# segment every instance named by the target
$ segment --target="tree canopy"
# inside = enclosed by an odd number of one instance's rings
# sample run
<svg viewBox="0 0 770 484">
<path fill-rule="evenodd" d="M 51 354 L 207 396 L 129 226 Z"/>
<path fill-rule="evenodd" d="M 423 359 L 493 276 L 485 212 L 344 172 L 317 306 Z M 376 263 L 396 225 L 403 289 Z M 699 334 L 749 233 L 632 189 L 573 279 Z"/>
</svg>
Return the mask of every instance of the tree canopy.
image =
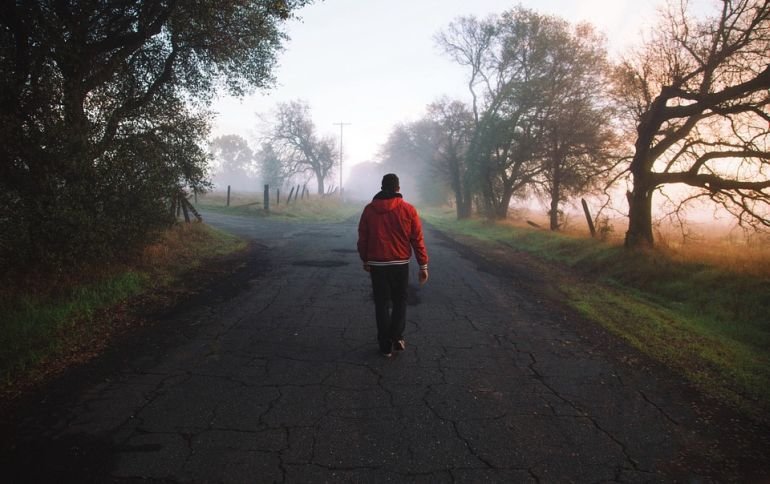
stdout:
<svg viewBox="0 0 770 484">
<path fill-rule="evenodd" d="M 3 7 L 0 19 L 0 202 L 11 209 L 0 216 L 0 261 L 24 264 L 36 259 L 55 264 L 98 256 L 137 244 L 170 220 L 165 204 L 174 191 L 186 187 L 205 188 L 206 153 L 200 144 L 208 133 L 208 116 L 204 106 L 218 87 L 236 94 L 270 86 L 277 53 L 285 36 L 279 28 L 307 0 L 193 1 L 50 0 L 46 1 L 19 1 Z"/>
<path fill-rule="evenodd" d="M 489 218 L 504 217 L 513 196 L 535 192 L 550 199 L 551 228 L 559 227 L 559 206 L 572 196 L 596 189 L 600 176 L 625 170 L 633 187 L 628 193 L 629 219 L 626 246 L 653 245 L 652 194 L 666 185 L 684 185 L 690 188 L 677 209 L 696 199 L 708 199 L 732 213 L 741 225 L 770 228 L 770 136 L 770 0 L 718 0 L 711 16 L 695 16 L 684 0 L 669 3 L 645 42 L 617 63 L 608 63 L 601 38 L 589 24 L 572 25 L 562 19 L 517 7 L 498 16 L 458 18 L 436 36 L 440 48 L 467 71 L 473 127 L 464 162 L 470 189 Z"/>
<path fill-rule="evenodd" d="M 511 199 L 538 184 L 551 198 L 551 211 L 554 217 L 568 193 L 579 191 L 587 186 L 587 179 L 609 161 L 600 145 L 610 138 L 609 111 L 602 97 L 607 64 L 603 38 L 588 24 L 573 25 L 555 16 L 544 15 L 520 6 L 500 15 L 487 18 L 460 17 L 436 36 L 437 42 L 447 55 L 467 69 L 473 127 L 465 152 L 463 184 L 455 174 L 453 185 L 467 192 L 463 196 L 455 188 L 459 216 L 468 214 L 470 199 L 469 189 L 479 193 L 486 215 L 492 218 L 506 218 Z M 552 228 L 559 226 L 552 219 Z"/>
</svg>

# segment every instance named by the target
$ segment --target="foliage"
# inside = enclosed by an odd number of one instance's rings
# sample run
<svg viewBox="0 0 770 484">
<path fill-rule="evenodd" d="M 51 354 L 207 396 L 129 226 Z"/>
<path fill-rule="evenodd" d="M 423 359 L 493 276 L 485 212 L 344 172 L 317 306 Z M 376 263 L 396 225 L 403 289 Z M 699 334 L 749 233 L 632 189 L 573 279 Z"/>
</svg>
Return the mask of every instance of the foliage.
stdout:
<svg viewBox="0 0 770 484">
<path fill-rule="evenodd" d="M 580 24 L 572 28 L 565 24 L 554 33 L 548 81 L 541 94 L 547 97 L 547 114 L 542 117 L 543 135 L 543 169 L 536 181 L 535 187 L 550 203 L 549 217 L 551 230 L 561 229 L 559 217 L 562 204 L 571 198 L 596 191 L 613 170 L 619 143 L 613 128 L 614 107 L 606 99 L 609 72 L 603 38 L 588 24 Z"/>
<path fill-rule="evenodd" d="M 604 84 L 602 80 L 606 62 L 602 40 L 589 25 L 572 26 L 558 17 L 542 15 L 521 6 L 497 16 L 481 20 L 474 17 L 462 17 L 453 22 L 437 36 L 437 43 L 452 59 L 469 69 L 469 89 L 472 96 L 472 134 L 465 150 L 467 176 L 464 189 L 472 187 L 481 194 L 486 215 L 491 218 L 505 218 L 512 198 L 537 185 L 552 198 L 553 228 L 559 204 L 569 194 L 588 190 L 588 180 L 610 162 L 605 147 L 611 138 L 608 123 L 610 111 L 600 102 Z M 460 197 L 464 205 L 470 203 L 465 195 Z M 461 211 L 467 215 L 467 207 Z"/>
<path fill-rule="evenodd" d="M 686 199 L 707 198 L 722 206 L 735 215 L 741 224 L 770 227 L 770 155 L 767 150 L 770 139 L 770 115 L 767 111 L 770 94 L 770 2 L 755 0 L 721 0 L 717 14 L 701 20 L 689 13 L 686 2 L 670 6 L 647 44 L 617 67 L 615 95 L 624 110 L 626 124 L 635 138 L 635 151 L 629 167 L 634 189 L 628 196 L 630 207 L 626 244 L 631 247 L 653 244 L 651 201 L 654 192 L 658 187 L 671 184 L 684 184 L 696 189 L 695 195 Z"/>
<path fill-rule="evenodd" d="M 0 265 L 22 267 L 34 263 L 64 269 L 79 261 L 98 259 L 139 246 L 154 230 L 171 222 L 166 199 L 182 187 L 205 189 L 207 155 L 200 145 L 208 132 L 208 115 L 202 107 L 219 85 L 239 95 L 252 87 L 267 87 L 272 80 L 270 72 L 284 36 L 278 28 L 306 0 L 195 1 L 46 2 L 18 2 L 3 7 L 0 23 L 0 204 L 14 209 L 0 214 Z"/>
<path fill-rule="evenodd" d="M 431 122 L 434 130 L 433 157 L 433 164 L 437 172 L 452 189 L 458 219 L 470 217 L 472 210 L 472 191 L 473 184 L 468 157 L 468 150 L 473 134 L 473 114 L 465 104 L 455 100 L 441 99 L 428 106 L 426 118 Z"/>
</svg>

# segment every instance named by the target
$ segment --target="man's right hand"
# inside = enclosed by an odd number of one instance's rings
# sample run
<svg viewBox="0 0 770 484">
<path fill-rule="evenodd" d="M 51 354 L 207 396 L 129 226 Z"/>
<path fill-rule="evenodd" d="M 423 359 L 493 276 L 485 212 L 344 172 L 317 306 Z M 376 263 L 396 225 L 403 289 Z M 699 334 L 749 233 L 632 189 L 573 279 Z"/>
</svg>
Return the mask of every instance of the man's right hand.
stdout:
<svg viewBox="0 0 770 484">
<path fill-rule="evenodd" d="M 419 284 L 422 285 L 426 283 L 429 277 L 427 269 L 420 269 L 418 275 Z"/>
</svg>

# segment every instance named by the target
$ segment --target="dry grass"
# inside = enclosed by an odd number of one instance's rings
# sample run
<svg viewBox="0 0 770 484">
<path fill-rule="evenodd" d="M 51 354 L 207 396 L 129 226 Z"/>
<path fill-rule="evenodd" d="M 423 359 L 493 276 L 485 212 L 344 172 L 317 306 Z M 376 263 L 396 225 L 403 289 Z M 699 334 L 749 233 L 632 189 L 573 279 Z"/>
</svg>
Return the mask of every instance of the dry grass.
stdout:
<svg viewBox="0 0 770 484">
<path fill-rule="evenodd" d="M 230 203 L 230 208 L 234 208 L 255 205 L 257 205 L 261 210 L 263 202 L 263 194 L 255 192 L 241 192 L 237 193 L 231 192 Z M 198 196 L 198 203 L 202 205 L 226 207 L 227 203 L 226 193 L 218 192 L 212 192 Z M 275 198 L 270 198 L 271 205 L 275 204 Z"/>
<path fill-rule="evenodd" d="M 238 215 L 255 216 L 259 217 L 264 216 L 294 220 L 325 222 L 336 222 L 346 220 L 362 210 L 365 203 L 361 202 L 349 203 L 341 201 L 337 196 L 320 197 L 316 195 L 286 203 L 287 193 L 282 193 L 280 203 L 276 204 L 274 193 L 271 197 L 269 213 L 264 210 L 262 194 L 250 193 L 231 194 L 229 208 L 226 204 L 226 194 L 215 192 L 198 197 L 199 206 L 205 209 Z"/>
<path fill-rule="evenodd" d="M 143 269 L 150 269 L 156 267 L 188 266 L 191 261 L 199 259 L 201 256 L 208 257 L 220 255 L 226 252 L 231 253 L 233 246 L 218 243 L 225 241 L 235 243 L 239 249 L 245 247 L 245 242 L 241 241 L 236 242 L 235 238 L 222 233 L 213 232 L 207 225 L 198 223 L 178 224 L 160 235 L 157 241 L 145 247 L 135 263 Z"/>
<path fill-rule="evenodd" d="M 684 233 L 682 228 L 672 224 L 660 223 L 654 228 L 656 249 L 673 262 L 688 264 L 704 264 L 735 273 L 763 277 L 770 277 L 770 234 L 740 231 L 723 223 L 706 223 L 690 224 Z M 531 230 L 536 229 L 527 222 L 534 222 L 543 230 L 548 230 L 548 219 L 542 214 L 526 209 L 516 209 L 511 211 L 509 219 L 499 222 L 500 225 Z M 577 214 L 571 214 L 561 235 L 580 239 L 589 237 L 589 232 L 585 220 Z M 610 245 L 622 245 L 626 227 L 626 219 L 616 218 L 608 222 L 611 227 L 611 232 L 605 241 Z M 449 213 L 444 209 L 443 214 Z"/>
<path fill-rule="evenodd" d="M 770 276 L 770 249 L 754 247 L 739 246 L 723 243 L 690 244 L 678 247 L 662 246 L 658 248 L 674 261 L 686 263 L 702 263 L 718 267 L 735 273 L 766 277 Z"/>
<path fill-rule="evenodd" d="M 715 231 L 700 234 L 694 233 L 683 241 L 680 235 L 667 231 L 658 230 L 656 234 L 656 248 L 672 260 L 678 262 L 696 264 L 705 264 L 738 274 L 743 274 L 762 277 L 770 277 L 770 238 L 755 234 L 748 238 L 744 237 L 738 238 Z"/>
</svg>

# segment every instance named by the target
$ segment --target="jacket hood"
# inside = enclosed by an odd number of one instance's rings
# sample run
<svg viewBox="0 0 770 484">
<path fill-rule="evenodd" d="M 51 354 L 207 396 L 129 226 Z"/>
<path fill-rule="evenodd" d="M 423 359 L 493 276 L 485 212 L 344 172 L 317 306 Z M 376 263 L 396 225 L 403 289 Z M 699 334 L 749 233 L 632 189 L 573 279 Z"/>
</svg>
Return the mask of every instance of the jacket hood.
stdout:
<svg viewBox="0 0 770 484">
<path fill-rule="evenodd" d="M 381 191 L 375 195 L 371 203 L 372 206 L 377 213 L 385 213 L 393 210 L 402 203 L 402 194 L 395 192 Z"/>
</svg>

